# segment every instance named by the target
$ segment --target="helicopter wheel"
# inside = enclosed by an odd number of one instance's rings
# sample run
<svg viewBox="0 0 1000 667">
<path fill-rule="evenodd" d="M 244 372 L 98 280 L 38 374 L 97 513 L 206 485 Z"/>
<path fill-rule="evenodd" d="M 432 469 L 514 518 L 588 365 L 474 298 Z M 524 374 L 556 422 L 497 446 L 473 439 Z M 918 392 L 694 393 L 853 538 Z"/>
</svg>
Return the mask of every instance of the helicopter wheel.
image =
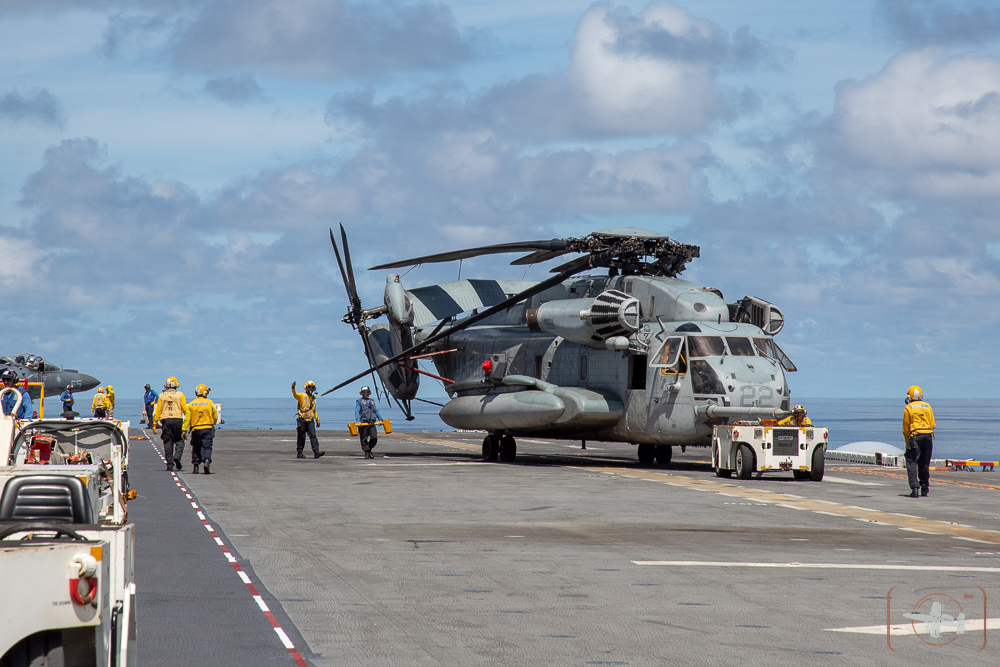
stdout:
<svg viewBox="0 0 1000 667">
<path fill-rule="evenodd" d="M 637 452 L 638 459 L 640 464 L 646 466 L 652 465 L 654 463 L 656 456 L 656 449 L 654 445 L 643 443 L 638 445 Z"/>
<path fill-rule="evenodd" d="M 500 448 L 499 438 L 493 434 L 489 434 L 484 438 L 482 446 L 482 457 L 484 461 L 496 461 L 498 457 Z"/>
<path fill-rule="evenodd" d="M 499 459 L 504 462 L 513 462 L 516 457 L 516 441 L 511 435 L 503 435 L 499 441 Z"/>
<path fill-rule="evenodd" d="M 672 446 L 668 445 L 657 445 L 655 452 L 656 460 L 659 465 L 665 466 L 670 463 L 672 456 Z"/>
</svg>

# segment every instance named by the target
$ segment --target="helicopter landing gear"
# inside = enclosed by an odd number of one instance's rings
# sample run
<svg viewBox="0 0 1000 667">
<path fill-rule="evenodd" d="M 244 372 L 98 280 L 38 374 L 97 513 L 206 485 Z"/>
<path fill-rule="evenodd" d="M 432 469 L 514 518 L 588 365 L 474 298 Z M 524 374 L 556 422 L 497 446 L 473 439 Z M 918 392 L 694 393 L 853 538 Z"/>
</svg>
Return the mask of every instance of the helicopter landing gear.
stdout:
<svg viewBox="0 0 1000 667">
<path fill-rule="evenodd" d="M 642 443 L 638 445 L 637 452 L 639 463 L 644 466 L 648 466 L 654 463 L 656 456 L 656 446 L 651 444 Z"/>
<path fill-rule="evenodd" d="M 666 466 L 670 463 L 672 456 L 672 446 L 668 445 L 657 445 L 656 447 L 655 454 L 657 463 L 662 466 Z"/>
<path fill-rule="evenodd" d="M 500 452 L 500 438 L 495 434 L 491 433 L 484 438 L 482 446 L 482 457 L 484 461 L 492 462 L 497 460 Z"/>
<path fill-rule="evenodd" d="M 503 435 L 499 441 L 499 459 L 504 462 L 513 462 L 516 457 L 516 442 L 512 435 Z"/>
</svg>

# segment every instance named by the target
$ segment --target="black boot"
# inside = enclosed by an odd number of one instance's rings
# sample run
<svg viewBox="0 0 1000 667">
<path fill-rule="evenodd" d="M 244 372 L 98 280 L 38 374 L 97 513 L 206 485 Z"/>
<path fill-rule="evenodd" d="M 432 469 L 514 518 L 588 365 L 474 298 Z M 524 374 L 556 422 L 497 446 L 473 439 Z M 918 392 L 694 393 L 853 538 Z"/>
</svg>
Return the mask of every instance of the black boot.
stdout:
<svg viewBox="0 0 1000 667">
<path fill-rule="evenodd" d="M 204 464 L 204 474 L 211 474 L 210 469 L 210 465 L 211 461 L 205 461 Z"/>
<path fill-rule="evenodd" d="M 318 451 L 314 452 L 314 459 L 317 459 L 325 455 L 325 451 Z"/>
<path fill-rule="evenodd" d="M 297 454 L 297 458 L 302 459 L 306 458 L 305 456 L 302 452 L 298 452 Z"/>
<path fill-rule="evenodd" d="M 920 495 L 924 497 L 928 496 L 929 494 L 929 489 L 927 488 L 923 488 Z"/>
<path fill-rule="evenodd" d="M 174 466 L 177 471 L 182 471 L 182 467 L 181 462 L 179 459 L 175 459 L 174 462 Z"/>
<path fill-rule="evenodd" d="M 199 464 L 193 464 L 192 470 L 192 474 L 198 474 L 199 472 Z"/>
<path fill-rule="evenodd" d="M 918 490 L 915 488 L 911 490 L 911 492 L 908 497 L 914 498 L 918 498 L 919 496 Z"/>
</svg>

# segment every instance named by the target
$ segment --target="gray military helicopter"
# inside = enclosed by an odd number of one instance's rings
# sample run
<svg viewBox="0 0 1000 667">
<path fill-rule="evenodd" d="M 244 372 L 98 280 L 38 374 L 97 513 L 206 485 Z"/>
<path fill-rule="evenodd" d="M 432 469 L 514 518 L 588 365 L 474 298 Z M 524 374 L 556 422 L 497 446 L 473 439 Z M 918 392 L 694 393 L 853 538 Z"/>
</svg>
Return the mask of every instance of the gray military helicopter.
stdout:
<svg viewBox="0 0 1000 667">
<path fill-rule="evenodd" d="M 99 385 L 99 381 L 95 378 L 72 369 L 65 369 L 44 359 L 38 355 L 23 353 L 18 353 L 0 357 L 0 373 L 10 369 L 17 373 L 22 380 L 26 379 L 29 383 L 44 382 L 44 388 L 46 396 L 58 396 L 69 386 L 73 387 L 73 392 L 81 392 L 93 389 Z M 29 385 L 28 392 L 32 399 L 37 400 L 41 394 L 41 387 Z"/>
<path fill-rule="evenodd" d="M 344 262 L 331 228 L 330 234 L 351 305 L 343 321 L 360 331 L 370 368 L 328 390 L 324 395 L 376 371 L 387 394 L 396 400 L 410 420 L 421 374 L 442 381 L 451 400 L 440 407 L 441 420 L 458 429 L 487 431 L 482 450 L 484 460 L 514 461 L 517 436 L 635 443 L 641 464 L 669 463 L 673 446 L 709 446 L 713 425 L 739 419 L 787 416 L 791 398 L 785 374 L 797 369 L 773 339 L 785 322 L 779 307 L 753 296 L 727 303 L 718 289 L 701 286 L 676 277 L 701 250 L 653 231 L 631 228 L 604 229 L 580 238 L 505 243 L 426 256 L 370 267 L 375 270 L 465 259 L 495 253 L 528 252 L 510 264 L 529 265 L 573 253 L 583 254 L 550 270 L 556 274 L 544 281 L 465 280 L 408 289 L 394 272 L 387 276 L 383 304 L 366 310 L 358 297 L 345 229 L 341 226 Z M 418 367 L 421 360 L 432 360 L 436 374 Z M 597 268 L 606 269 L 603 275 L 580 275 Z M 384 314 L 388 323 L 369 324 Z"/>
</svg>

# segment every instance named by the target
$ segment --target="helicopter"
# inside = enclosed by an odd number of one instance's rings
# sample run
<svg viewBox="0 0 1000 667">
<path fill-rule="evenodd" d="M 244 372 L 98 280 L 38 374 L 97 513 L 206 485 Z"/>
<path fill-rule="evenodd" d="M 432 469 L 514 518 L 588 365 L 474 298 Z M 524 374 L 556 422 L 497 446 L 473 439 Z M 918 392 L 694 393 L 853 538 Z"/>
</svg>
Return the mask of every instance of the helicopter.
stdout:
<svg viewBox="0 0 1000 667">
<path fill-rule="evenodd" d="M 44 383 L 45 393 L 50 396 L 58 396 L 68 387 L 72 387 L 74 392 L 82 392 L 91 390 L 98 386 L 99 382 L 96 378 L 72 369 L 66 369 L 50 362 L 37 355 L 25 353 L 17 353 L 0 357 L 0 372 L 10 369 L 17 373 L 20 379 L 33 383 Z M 29 396 L 34 400 L 40 399 L 41 388 L 36 385 L 28 385 Z"/>
<path fill-rule="evenodd" d="M 542 281 L 470 279 L 407 289 L 398 273 L 387 274 L 383 304 L 365 310 L 358 295 L 346 231 L 340 226 L 343 255 L 331 228 L 330 236 L 349 298 L 349 310 L 342 320 L 360 332 L 369 368 L 323 393 L 327 394 L 371 374 L 411 420 L 421 375 L 441 381 L 450 399 L 440 406 L 440 419 L 456 429 L 487 431 L 481 450 L 484 461 L 515 461 L 517 436 L 586 441 L 622 442 L 636 445 L 640 464 L 669 464 L 674 446 L 709 446 L 713 426 L 734 420 L 780 418 L 789 414 L 790 394 L 786 374 L 797 369 L 773 338 L 785 325 L 780 308 L 753 295 L 728 304 L 719 289 L 701 286 L 677 277 L 701 250 L 657 232 L 634 228 L 603 229 L 579 238 L 504 243 L 435 254 L 378 265 L 369 270 L 384 270 L 503 253 L 529 253 L 510 262 L 516 266 L 530 265 L 574 253 L 583 254 L 551 269 L 552 277 Z M 419 367 L 420 361 L 432 361 L 436 374 Z M 385 315 L 386 323 L 370 323 Z"/>
</svg>

